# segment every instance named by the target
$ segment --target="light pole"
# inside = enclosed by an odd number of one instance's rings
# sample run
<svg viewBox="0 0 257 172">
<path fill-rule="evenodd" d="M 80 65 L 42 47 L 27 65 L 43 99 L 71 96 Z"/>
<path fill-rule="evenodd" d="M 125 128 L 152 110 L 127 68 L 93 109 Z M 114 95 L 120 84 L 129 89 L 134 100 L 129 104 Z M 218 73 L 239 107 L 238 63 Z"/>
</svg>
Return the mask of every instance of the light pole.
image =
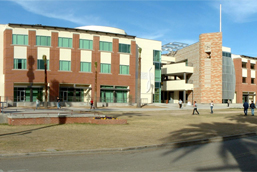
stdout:
<svg viewBox="0 0 257 172">
<path fill-rule="evenodd" d="M 44 107 L 47 108 L 47 93 L 48 95 L 47 90 L 47 59 L 46 55 L 43 55 L 44 64 L 45 70 L 45 98 Z"/>
<path fill-rule="evenodd" d="M 137 84 L 138 88 L 137 101 L 137 108 L 141 108 L 141 56 L 142 48 L 139 47 L 138 50 L 139 54 L 138 65 L 138 86 Z"/>
</svg>

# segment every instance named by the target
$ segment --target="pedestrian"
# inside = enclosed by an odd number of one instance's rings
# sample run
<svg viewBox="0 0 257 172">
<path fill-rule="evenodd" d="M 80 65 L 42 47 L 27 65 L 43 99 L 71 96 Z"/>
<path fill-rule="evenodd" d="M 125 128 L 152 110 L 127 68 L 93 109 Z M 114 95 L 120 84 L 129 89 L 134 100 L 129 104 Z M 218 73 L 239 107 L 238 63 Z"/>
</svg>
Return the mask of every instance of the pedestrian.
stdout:
<svg viewBox="0 0 257 172">
<path fill-rule="evenodd" d="M 227 102 L 227 107 L 229 107 L 230 101 L 229 99 Z"/>
<path fill-rule="evenodd" d="M 36 100 L 36 110 L 39 106 L 40 102 L 38 98 Z"/>
<path fill-rule="evenodd" d="M 243 105 L 244 109 L 244 113 L 246 117 L 247 116 L 247 112 L 249 107 L 249 105 L 247 101 L 245 101 Z"/>
<path fill-rule="evenodd" d="M 252 116 L 254 116 L 254 110 L 256 107 L 254 103 L 253 104 L 253 100 L 250 105 L 251 111 Z"/>
<path fill-rule="evenodd" d="M 214 104 L 212 100 L 210 104 L 211 114 L 213 114 L 213 108 Z"/>
<path fill-rule="evenodd" d="M 195 100 L 194 103 L 193 107 L 194 107 L 192 115 L 194 115 L 195 110 L 198 114 L 199 116 L 199 112 L 197 110 L 197 102 Z"/>
<path fill-rule="evenodd" d="M 90 104 L 91 108 L 90 106 L 90 109 L 93 109 L 93 99 L 91 99 Z"/>
<path fill-rule="evenodd" d="M 60 109 L 61 109 L 60 104 L 60 99 L 61 98 L 57 97 L 57 108 Z"/>
<path fill-rule="evenodd" d="M 180 99 L 178 103 L 179 105 L 180 110 L 182 107 L 182 103 L 184 102 Z"/>
</svg>

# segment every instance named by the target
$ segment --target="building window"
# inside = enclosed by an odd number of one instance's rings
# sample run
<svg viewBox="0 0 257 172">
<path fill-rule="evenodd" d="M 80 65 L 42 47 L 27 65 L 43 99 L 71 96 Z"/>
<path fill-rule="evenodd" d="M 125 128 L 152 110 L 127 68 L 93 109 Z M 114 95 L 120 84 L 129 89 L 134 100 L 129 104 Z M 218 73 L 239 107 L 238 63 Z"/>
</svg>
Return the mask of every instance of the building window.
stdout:
<svg viewBox="0 0 257 172">
<path fill-rule="evenodd" d="M 37 69 L 45 69 L 44 62 L 44 60 L 42 59 L 38 59 L 37 62 Z M 49 60 L 47 60 L 47 70 L 49 70 Z"/>
<path fill-rule="evenodd" d="M 253 69 L 255 69 L 255 64 L 251 64 L 251 69 L 255 70 Z"/>
<path fill-rule="evenodd" d="M 81 62 L 80 65 L 80 71 L 85 72 L 91 72 L 91 62 Z"/>
<path fill-rule="evenodd" d="M 248 64 L 246 62 L 242 62 L 242 68 L 246 68 L 246 64 Z"/>
<path fill-rule="evenodd" d="M 92 50 L 93 48 L 93 41 L 92 40 L 80 39 L 80 41 L 79 48 L 82 49 L 88 49 Z"/>
<path fill-rule="evenodd" d="M 155 50 L 153 52 L 153 61 L 157 62 L 161 62 L 161 51 Z"/>
<path fill-rule="evenodd" d="M 231 57 L 231 53 L 229 52 L 222 52 L 222 55 L 225 57 Z"/>
<path fill-rule="evenodd" d="M 14 69 L 27 69 L 27 60 L 25 59 L 14 59 Z"/>
<path fill-rule="evenodd" d="M 161 89 L 159 88 L 155 88 L 155 91 L 153 101 L 155 103 L 161 103 Z"/>
<path fill-rule="evenodd" d="M 39 46 L 51 46 L 51 37 L 49 36 L 36 36 L 36 45 Z"/>
<path fill-rule="evenodd" d="M 157 70 L 161 70 L 161 63 L 154 63 L 156 71 Z"/>
<path fill-rule="evenodd" d="M 101 63 L 101 71 L 99 72 L 104 73 L 111 73 L 111 64 L 107 64 Z"/>
<path fill-rule="evenodd" d="M 71 69 L 71 62 L 69 61 L 60 60 L 59 63 L 59 70 L 62 71 L 70 71 Z"/>
<path fill-rule="evenodd" d="M 128 75 L 129 73 L 129 65 L 120 65 L 120 74 Z"/>
<path fill-rule="evenodd" d="M 100 44 L 99 46 L 101 47 L 99 49 L 102 51 L 112 51 L 112 42 L 108 42 L 100 41 L 99 45 Z"/>
<path fill-rule="evenodd" d="M 155 68 L 155 82 L 161 82 L 161 70 L 156 70 Z"/>
<path fill-rule="evenodd" d="M 242 83 L 246 83 L 246 77 L 243 77 L 242 79 Z"/>
<path fill-rule="evenodd" d="M 251 79 L 251 84 L 254 84 L 254 80 L 256 79 L 252 78 Z"/>
<path fill-rule="evenodd" d="M 130 49 L 130 45 L 128 44 L 119 44 L 119 52 L 126 53 L 130 53 L 131 52 Z"/>
<path fill-rule="evenodd" d="M 78 88 L 74 88 L 60 87 L 59 92 L 59 96 L 61 101 L 66 102 L 84 102 L 84 91 L 86 90 Z"/>
<path fill-rule="evenodd" d="M 13 34 L 12 37 L 12 44 L 17 45 L 28 45 L 28 35 L 23 35 Z"/>
<path fill-rule="evenodd" d="M 59 37 L 58 40 L 58 46 L 61 47 L 68 48 L 72 48 L 72 38 L 67 38 Z"/>
</svg>

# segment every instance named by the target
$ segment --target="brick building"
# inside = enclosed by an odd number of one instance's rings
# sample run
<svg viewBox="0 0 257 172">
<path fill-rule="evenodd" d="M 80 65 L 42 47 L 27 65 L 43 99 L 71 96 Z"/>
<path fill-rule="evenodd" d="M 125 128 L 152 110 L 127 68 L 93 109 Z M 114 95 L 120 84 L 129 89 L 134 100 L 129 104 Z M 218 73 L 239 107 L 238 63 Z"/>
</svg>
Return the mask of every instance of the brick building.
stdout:
<svg viewBox="0 0 257 172">
<path fill-rule="evenodd" d="M 122 103 L 135 102 L 136 95 L 138 91 L 136 86 L 137 82 L 138 54 L 138 47 L 142 47 L 142 62 L 144 65 L 142 68 L 142 73 L 148 73 L 148 69 L 153 67 L 150 76 L 155 76 L 154 59 L 154 55 L 160 59 L 161 53 L 161 42 L 153 40 L 144 39 L 129 35 L 123 30 L 109 27 L 79 28 L 69 28 L 38 25 L 9 24 L 5 25 L 0 25 L 0 93 L 1 99 L 6 100 L 19 106 L 25 105 L 29 105 L 38 98 L 44 101 L 44 66 L 43 55 L 47 56 L 47 71 L 48 101 L 55 102 L 58 95 L 63 102 L 82 103 L 90 101 L 94 94 L 95 74 L 95 63 L 97 63 L 97 92 L 98 102 Z M 149 80 L 143 76 L 141 80 L 142 84 L 141 91 L 145 103 L 157 102 L 153 99 L 159 100 L 160 93 L 155 93 L 155 79 L 150 80 L 150 84 L 154 86 L 150 91 L 146 91 L 145 85 Z"/>
<path fill-rule="evenodd" d="M 199 37 L 199 42 L 162 56 L 162 61 L 163 65 L 162 70 L 163 85 L 162 88 L 162 101 L 165 102 L 169 101 L 175 103 L 180 99 L 184 102 L 191 102 L 196 101 L 199 103 L 208 103 L 212 100 L 216 103 L 225 103 L 229 100 L 234 99 L 235 85 L 235 74 L 234 65 L 231 56 L 231 49 L 222 46 L 222 32 L 212 33 L 201 34 Z"/>
</svg>

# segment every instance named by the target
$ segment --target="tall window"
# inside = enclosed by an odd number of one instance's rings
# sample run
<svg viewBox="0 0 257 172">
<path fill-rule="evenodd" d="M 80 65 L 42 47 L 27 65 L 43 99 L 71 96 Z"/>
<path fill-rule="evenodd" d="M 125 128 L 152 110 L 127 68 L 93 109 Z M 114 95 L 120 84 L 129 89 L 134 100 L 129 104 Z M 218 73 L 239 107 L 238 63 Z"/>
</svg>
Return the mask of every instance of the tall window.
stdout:
<svg viewBox="0 0 257 172">
<path fill-rule="evenodd" d="M 25 59 L 14 59 L 14 69 L 27 69 L 27 60 Z"/>
<path fill-rule="evenodd" d="M 251 69 L 255 70 L 253 69 L 255 69 L 255 64 L 251 64 Z"/>
<path fill-rule="evenodd" d="M 36 36 L 36 45 L 39 46 L 51 46 L 51 37 L 49 36 Z"/>
<path fill-rule="evenodd" d="M 43 69 L 41 70 L 45 69 L 44 62 L 44 60 L 42 59 L 38 59 L 37 62 L 37 69 Z M 49 60 L 47 60 L 47 70 L 49 70 Z"/>
<path fill-rule="evenodd" d="M 72 38 L 67 38 L 59 37 L 58 40 L 58 46 L 61 47 L 68 48 L 72 48 Z"/>
<path fill-rule="evenodd" d="M 120 74 L 128 75 L 129 73 L 129 65 L 120 65 Z"/>
<path fill-rule="evenodd" d="M 246 83 L 246 77 L 243 77 L 242 79 L 242 83 Z"/>
<path fill-rule="evenodd" d="M 161 51 L 155 50 L 153 52 L 153 61 L 157 62 L 161 62 Z"/>
<path fill-rule="evenodd" d="M 12 37 L 12 44 L 17 45 L 28 45 L 28 35 L 13 34 Z"/>
<path fill-rule="evenodd" d="M 252 78 L 251 79 L 251 84 L 254 84 L 254 80 L 256 79 Z"/>
<path fill-rule="evenodd" d="M 80 71 L 85 72 L 91 72 L 91 63 L 89 62 L 81 62 L 80 67 Z"/>
<path fill-rule="evenodd" d="M 247 63 L 246 62 L 242 62 L 242 68 L 248 68 L 246 67 Z"/>
<path fill-rule="evenodd" d="M 92 40 L 80 39 L 80 41 L 79 48 L 82 49 L 88 49 L 92 50 L 93 48 L 93 41 Z"/>
<path fill-rule="evenodd" d="M 98 48 L 102 51 L 112 51 L 112 42 L 108 42 L 100 41 L 99 45 L 100 43 L 100 48 Z"/>
<path fill-rule="evenodd" d="M 69 61 L 60 60 L 59 63 L 59 70 L 62 71 L 70 71 L 71 69 L 71 62 Z"/>
<path fill-rule="evenodd" d="M 128 44 L 119 44 L 119 52 L 126 53 L 130 53 L 130 45 Z"/>
<path fill-rule="evenodd" d="M 111 73 L 111 64 L 107 64 L 101 63 L 101 73 Z"/>
<path fill-rule="evenodd" d="M 155 82 L 161 82 L 161 70 L 159 70 L 155 69 Z"/>
</svg>

